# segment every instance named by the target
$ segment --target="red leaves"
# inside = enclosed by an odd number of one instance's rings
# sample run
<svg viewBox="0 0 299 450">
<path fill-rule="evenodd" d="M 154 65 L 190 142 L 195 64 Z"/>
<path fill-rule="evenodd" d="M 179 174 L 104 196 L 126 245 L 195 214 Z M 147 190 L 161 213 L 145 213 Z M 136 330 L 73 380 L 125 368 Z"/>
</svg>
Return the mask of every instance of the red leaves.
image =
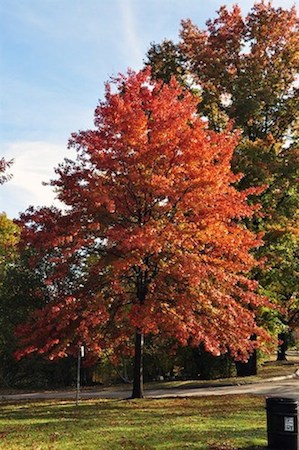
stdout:
<svg viewBox="0 0 299 450">
<path fill-rule="evenodd" d="M 73 134 L 71 144 L 78 149 L 77 163 L 66 160 L 57 171 L 59 178 L 51 183 L 58 188 L 59 198 L 70 207 L 64 212 L 46 208 L 23 215 L 23 243 L 33 249 L 36 265 L 43 268 L 50 302 L 32 317 L 31 328 L 20 329 L 27 351 L 51 352 L 53 358 L 72 352 L 72 346 L 82 341 L 94 354 L 105 348 L 123 349 L 129 346 L 136 326 L 146 334 L 164 334 L 184 344 L 190 341 L 197 345 L 202 341 L 208 350 L 216 354 L 230 350 L 235 355 L 247 354 L 253 344 L 247 340 L 251 333 L 262 334 L 255 324 L 255 310 L 266 302 L 255 293 L 256 284 L 247 283 L 245 275 L 256 263 L 249 251 L 261 242 L 237 220 L 251 216 L 253 209 L 247 204 L 246 193 L 239 193 L 233 186 L 237 178 L 231 172 L 230 163 L 237 137 L 229 132 L 218 134 L 208 131 L 205 124 L 196 114 L 196 101 L 173 80 L 169 85 L 151 81 L 149 72 L 131 73 L 116 80 L 116 93 L 107 85 L 106 100 L 97 107 L 95 115 L 96 130 Z"/>
</svg>

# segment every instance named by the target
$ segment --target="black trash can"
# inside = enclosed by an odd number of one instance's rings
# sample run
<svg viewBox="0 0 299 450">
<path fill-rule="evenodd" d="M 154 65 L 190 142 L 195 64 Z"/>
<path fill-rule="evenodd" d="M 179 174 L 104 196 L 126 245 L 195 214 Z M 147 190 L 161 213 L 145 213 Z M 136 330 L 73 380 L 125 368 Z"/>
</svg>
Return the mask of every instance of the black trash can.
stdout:
<svg viewBox="0 0 299 450">
<path fill-rule="evenodd" d="M 267 415 L 268 448 L 272 450 L 299 450 L 299 425 L 298 404 L 298 400 L 293 398 L 288 398 L 270 397 L 266 399 Z"/>
</svg>

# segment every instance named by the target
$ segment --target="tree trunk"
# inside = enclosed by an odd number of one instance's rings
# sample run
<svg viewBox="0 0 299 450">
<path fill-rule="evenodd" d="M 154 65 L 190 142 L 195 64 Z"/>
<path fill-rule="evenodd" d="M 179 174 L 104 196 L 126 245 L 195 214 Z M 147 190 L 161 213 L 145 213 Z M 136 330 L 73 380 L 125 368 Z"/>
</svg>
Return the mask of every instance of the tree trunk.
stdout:
<svg viewBox="0 0 299 450">
<path fill-rule="evenodd" d="M 288 337 L 287 333 L 283 332 L 278 334 L 278 340 L 281 341 L 282 341 L 282 343 L 278 345 L 277 354 L 277 361 L 285 361 L 287 360 L 286 356 L 286 352 L 288 347 Z"/>
<path fill-rule="evenodd" d="M 144 398 L 143 391 L 143 350 L 144 336 L 140 331 L 136 330 L 135 339 L 135 345 L 134 366 L 133 389 L 131 398 Z"/>
<path fill-rule="evenodd" d="M 255 349 L 246 362 L 237 361 L 236 364 L 237 376 L 244 377 L 254 375 L 258 374 L 257 373 L 257 352 Z M 251 341 L 256 341 L 257 337 L 254 333 L 250 338 Z"/>
<path fill-rule="evenodd" d="M 236 361 L 235 365 L 236 363 L 237 376 L 244 377 L 254 375 L 258 374 L 257 373 L 257 353 L 255 349 L 246 362 Z"/>
</svg>

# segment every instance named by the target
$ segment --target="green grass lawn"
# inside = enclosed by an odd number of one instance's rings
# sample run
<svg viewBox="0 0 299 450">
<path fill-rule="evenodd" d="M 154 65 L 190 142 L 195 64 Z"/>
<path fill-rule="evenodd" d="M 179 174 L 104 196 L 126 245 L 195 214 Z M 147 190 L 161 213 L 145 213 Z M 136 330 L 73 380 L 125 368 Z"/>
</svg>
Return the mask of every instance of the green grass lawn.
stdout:
<svg viewBox="0 0 299 450">
<path fill-rule="evenodd" d="M 230 450 L 237 449 L 251 450 L 256 449 L 261 450 L 266 448 L 266 424 L 265 399 L 258 397 L 242 395 L 187 399 L 101 400 L 83 401 L 77 408 L 73 402 L 59 401 L 22 402 L 16 403 L 3 402 L 0 407 L 0 449 L 10 450 L 33 449 L 53 449 L 62 450 L 67 449 L 128 450 L 173 449 L 171 450 L 191 449 Z"/>
</svg>

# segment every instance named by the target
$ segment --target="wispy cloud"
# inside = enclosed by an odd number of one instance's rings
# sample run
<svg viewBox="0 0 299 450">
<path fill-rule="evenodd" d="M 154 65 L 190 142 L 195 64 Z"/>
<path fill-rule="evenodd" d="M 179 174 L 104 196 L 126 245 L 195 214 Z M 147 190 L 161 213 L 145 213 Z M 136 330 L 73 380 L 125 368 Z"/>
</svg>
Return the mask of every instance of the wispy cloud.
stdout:
<svg viewBox="0 0 299 450">
<path fill-rule="evenodd" d="M 138 31 L 136 17 L 134 8 L 132 0 L 119 0 L 119 5 L 121 13 L 124 36 L 125 41 L 124 46 L 125 55 L 134 67 L 134 68 L 141 66 L 144 55 L 144 52 L 141 44 L 141 40 Z"/>
</svg>

